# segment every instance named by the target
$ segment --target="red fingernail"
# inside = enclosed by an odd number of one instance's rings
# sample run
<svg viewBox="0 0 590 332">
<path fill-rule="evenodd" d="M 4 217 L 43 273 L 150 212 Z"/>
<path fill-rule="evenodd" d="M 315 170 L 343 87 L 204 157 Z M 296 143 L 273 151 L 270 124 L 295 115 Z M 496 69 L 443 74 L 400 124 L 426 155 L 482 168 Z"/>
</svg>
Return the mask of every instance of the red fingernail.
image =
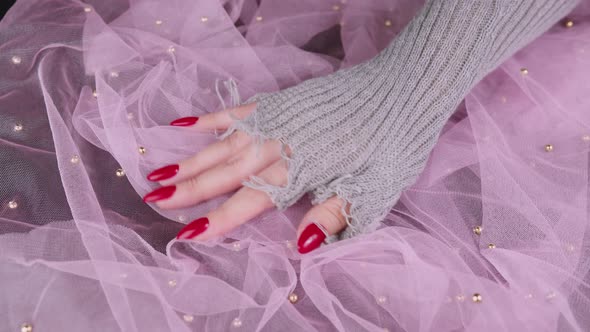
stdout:
<svg viewBox="0 0 590 332">
<path fill-rule="evenodd" d="M 168 179 L 174 176 L 178 173 L 179 167 L 179 165 L 175 164 L 173 165 L 169 165 L 158 169 L 150 173 L 147 177 L 148 180 L 153 181 L 159 181 Z"/>
<path fill-rule="evenodd" d="M 307 253 L 319 247 L 324 240 L 326 236 L 322 231 L 315 223 L 311 223 L 304 229 L 299 238 L 298 243 L 298 251 L 302 254 Z"/>
<path fill-rule="evenodd" d="M 176 185 L 171 185 L 173 186 L 167 186 L 159 188 L 151 192 L 144 196 L 143 201 L 147 203 L 148 202 L 153 202 L 169 198 L 173 195 L 176 189 Z"/>
<path fill-rule="evenodd" d="M 209 225 L 209 221 L 207 217 L 203 217 L 193 221 L 182 229 L 177 235 L 177 239 L 191 239 L 197 236 L 202 233 L 207 229 Z"/>
<path fill-rule="evenodd" d="M 180 118 L 175 120 L 170 123 L 170 125 L 175 126 L 191 126 L 197 123 L 197 122 L 199 118 L 197 117 L 183 117 L 185 118 Z"/>
</svg>

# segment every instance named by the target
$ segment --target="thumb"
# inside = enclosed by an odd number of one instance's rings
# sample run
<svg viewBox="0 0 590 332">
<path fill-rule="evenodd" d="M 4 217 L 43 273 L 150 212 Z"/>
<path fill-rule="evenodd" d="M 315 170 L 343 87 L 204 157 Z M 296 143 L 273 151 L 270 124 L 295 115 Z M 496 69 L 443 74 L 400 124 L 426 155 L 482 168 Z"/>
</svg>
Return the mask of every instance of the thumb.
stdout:
<svg viewBox="0 0 590 332">
<path fill-rule="evenodd" d="M 326 237 L 337 234 L 347 226 L 346 219 L 342 212 L 342 208 L 343 204 L 347 204 L 347 214 L 348 212 L 349 204 L 342 199 L 336 196 L 332 197 L 319 204 L 313 206 L 305 215 L 297 230 L 297 236 L 298 240 L 297 244 L 299 252 L 303 254 L 307 253 L 317 248 L 322 244 Z"/>
</svg>

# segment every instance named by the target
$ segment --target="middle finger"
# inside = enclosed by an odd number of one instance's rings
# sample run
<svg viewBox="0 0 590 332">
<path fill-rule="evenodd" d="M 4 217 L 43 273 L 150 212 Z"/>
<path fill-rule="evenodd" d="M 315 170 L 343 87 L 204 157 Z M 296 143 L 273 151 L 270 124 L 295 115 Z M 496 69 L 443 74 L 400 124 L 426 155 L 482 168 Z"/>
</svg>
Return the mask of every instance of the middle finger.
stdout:
<svg viewBox="0 0 590 332">
<path fill-rule="evenodd" d="M 263 143 L 256 155 L 256 144 L 251 144 L 236 156 L 232 157 L 220 164 L 194 177 L 174 185 L 158 188 L 144 197 L 144 202 L 155 202 L 158 207 L 165 209 L 170 209 L 187 207 L 237 189 L 242 186 L 242 181 L 247 179 L 251 175 L 259 172 L 282 157 L 280 155 L 281 142 L 270 140 Z"/>
</svg>

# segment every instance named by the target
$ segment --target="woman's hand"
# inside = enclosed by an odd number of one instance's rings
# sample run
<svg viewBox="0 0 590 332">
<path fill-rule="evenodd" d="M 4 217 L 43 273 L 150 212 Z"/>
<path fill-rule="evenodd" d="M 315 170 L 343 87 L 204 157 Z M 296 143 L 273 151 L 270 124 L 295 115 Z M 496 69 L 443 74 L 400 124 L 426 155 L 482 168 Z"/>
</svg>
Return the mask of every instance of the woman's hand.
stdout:
<svg viewBox="0 0 590 332">
<path fill-rule="evenodd" d="M 144 196 L 144 202 L 153 202 L 162 209 L 184 208 L 232 191 L 238 189 L 233 196 L 207 215 L 192 222 L 180 231 L 177 238 L 187 240 L 207 240 L 226 233 L 274 206 L 267 193 L 248 187 L 242 186 L 242 181 L 254 175 L 273 185 L 284 186 L 287 182 L 287 164 L 280 156 L 281 142 L 274 140 L 267 140 L 260 146 L 257 156 L 253 138 L 239 129 L 223 140 L 213 143 L 194 156 L 177 164 L 163 167 L 148 175 L 149 180 L 158 182 L 163 186 Z M 319 247 L 327 235 L 335 235 L 347 226 L 346 220 L 341 211 L 343 200 L 333 196 L 322 203 L 314 206 L 306 213 L 297 231 L 299 253 L 306 253 Z M 189 130 L 204 131 L 225 131 L 234 121 L 230 113 L 241 120 L 255 109 L 254 103 L 235 108 L 208 114 L 199 118 L 193 117 L 174 120 L 172 125 L 185 127 Z M 287 147 L 287 156 L 292 152 Z"/>
</svg>

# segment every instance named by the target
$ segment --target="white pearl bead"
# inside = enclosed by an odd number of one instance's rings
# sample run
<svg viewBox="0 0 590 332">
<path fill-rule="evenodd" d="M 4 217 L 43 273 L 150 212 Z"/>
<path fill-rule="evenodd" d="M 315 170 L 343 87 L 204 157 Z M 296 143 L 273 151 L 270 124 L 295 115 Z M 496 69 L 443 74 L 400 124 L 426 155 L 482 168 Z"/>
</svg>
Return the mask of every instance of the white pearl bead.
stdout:
<svg viewBox="0 0 590 332">
<path fill-rule="evenodd" d="M 298 301 L 298 295 L 294 293 L 291 293 L 288 298 L 290 302 L 294 304 L 295 303 Z"/>
<path fill-rule="evenodd" d="M 32 325 L 28 323 L 25 323 L 21 325 L 21 332 L 32 332 L 33 330 L 33 329 Z"/>
<path fill-rule="evenodd" d="M 20 64 L 22 62 L 22 58 L 18 56 L 13 56 L 11 59 L 12 63 L 15 64 Z"/>
<path fill-rule="evenodd" d="M 238 318 L 236 316 L 232 322 L 233 327 L 241 327 L 242 325 L 242 321 Z"/>
<path fill-rule="evenodd" d="M 18 203 L 14 200 L 13 200 L 8 203 L 8 207 L 11 209 L 16 209 L 18 207 Z"/>
</svg>

